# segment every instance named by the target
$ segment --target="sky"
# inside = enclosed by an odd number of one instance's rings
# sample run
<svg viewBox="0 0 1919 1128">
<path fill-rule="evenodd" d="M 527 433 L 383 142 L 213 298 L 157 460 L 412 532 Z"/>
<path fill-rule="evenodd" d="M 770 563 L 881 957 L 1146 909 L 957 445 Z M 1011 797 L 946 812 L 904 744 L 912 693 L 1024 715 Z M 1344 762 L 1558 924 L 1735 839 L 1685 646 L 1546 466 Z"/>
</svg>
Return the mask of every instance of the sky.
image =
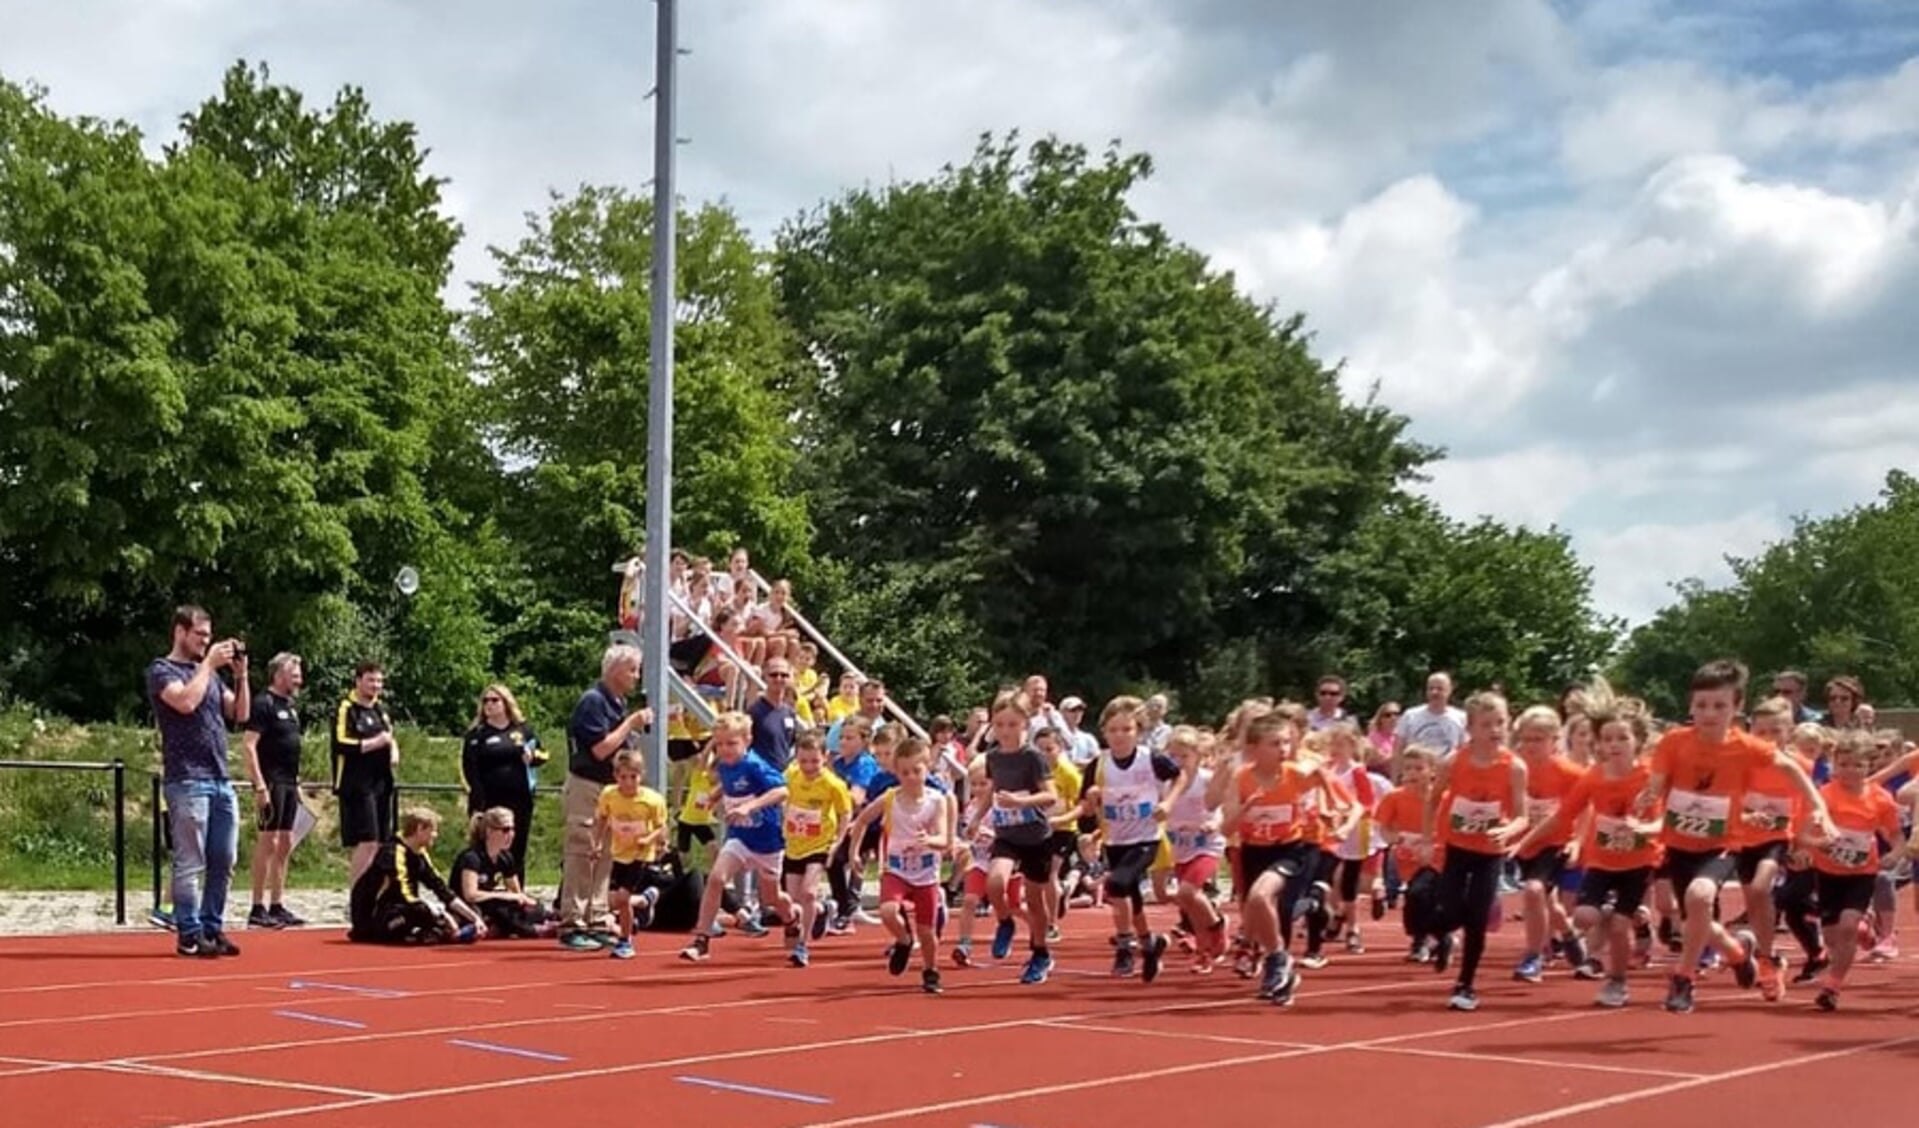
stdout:
<svg viewBox="0 0 1919 1128">
<path fill-rule="evenodd" d="M 1140 214 L 1213 257 L 1253 297 L 1302 314 L 1354 397 L 1372 393 L 1410 418 L 1412 435 L 1449 452 L 1420 487 L 1452 514 L 1564 529 L 1590 565 L 1601 610 L 1643 622 L 1685 577 L 1724 582 L 1726 554 L 1750 555 L 1809 516 L 1872 500 L 1889 469 L 1919 462 L 1919 0 L 1477 0 L 1467 5 L 1388 0 L 682 0 L 680 187 L 689 200 L 725 200 L 764 238 L 793 213 L 849 188 L 925 176 L 968 157 L 982 132 L 1011 130 L 1151 153 L 1157 172 L 1135 197 Z M 592 182 L 642 187 L 651 170 L 652 3 L 641 0 L 0 0 L 0 76 L 42 84 L 59 112 L 129 120 L 160 141 L 238 57 L 260 62 L 319 102 L 346 83 L 364 87 L 380 115 L 416 122 L 467 238 L 456 267 L 462 280 L 488 277 L 487 245 L 512 243 L 550 192 Z"/>
</svg>

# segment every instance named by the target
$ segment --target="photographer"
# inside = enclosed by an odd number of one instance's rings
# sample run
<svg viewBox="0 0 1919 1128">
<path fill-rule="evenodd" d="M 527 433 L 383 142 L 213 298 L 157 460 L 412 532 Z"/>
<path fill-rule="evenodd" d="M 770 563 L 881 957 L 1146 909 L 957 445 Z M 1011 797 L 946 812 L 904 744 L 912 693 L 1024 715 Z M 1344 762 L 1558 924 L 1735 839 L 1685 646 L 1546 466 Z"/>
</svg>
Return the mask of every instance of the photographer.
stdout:
<svg viewBox="0 0 1919 1128">
<path fill-rule="evenodd" d="M 174 612 L 170 652 L 147 668 L 147 688 L 160 738 L 166 802 L 172 836 L 172 895 L 179 956 L 211 958 L 239 955 L 239 950 L 224 934 L 224 910 L 237 851 L 239 806 L 227 772 L 227 723 L 245 724 L 251 714 L 245 644 L 234 639 L 215 643 L 210 615 L 198 606 L 183 606 Z M 217 674 L 230 668 L 234 684 L 230 689 Z"/>
</svg>

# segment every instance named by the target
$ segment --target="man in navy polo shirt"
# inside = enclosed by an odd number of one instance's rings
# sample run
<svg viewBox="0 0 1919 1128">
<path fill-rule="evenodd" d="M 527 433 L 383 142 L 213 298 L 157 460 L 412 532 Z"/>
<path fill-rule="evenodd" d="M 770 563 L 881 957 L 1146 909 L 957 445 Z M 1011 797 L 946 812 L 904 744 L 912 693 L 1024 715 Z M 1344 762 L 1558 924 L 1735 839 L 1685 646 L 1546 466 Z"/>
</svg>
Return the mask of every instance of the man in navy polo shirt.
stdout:
<svg viewBox="0 0 1919 1128">
<path fill-rule="evenodd" d="M 165 795 L 172 837 L 172 895 L 179 956 L 209 958 L 239 955 L 239 949 L 224 934 L 224 911 L 237 852 L 238 804 L 227 771 L 227 723 L 244 725 L 251 714 L 245 646 L 232 639 L 214 644 L 210 615 L 198 606 L 183 606 L 174 613 L 170 652 L 147 667 L 147 687 L 160 738 Z M 230 668 L 235 683 L 230 689 L 218 675 Z"/>
<path fill-rule="evenodd" d="M 609 854 L 594 855 L 592 836 L 601 791 L 614 783 L 613 757 L 653 723 L 653 712 L 644 704 L 628 713 L 625 696 L 633 692 L 640 678 L 642 654 L 635 646 L 617 644 L 604 651 L 600 680 L 583 694 L 572 715 L 568 731 L 569 748 L 568 775 L 561 793 L 565 823 L 560 910 L 560 945 L 571 950 L 591 950 L 614 945 L 607 899 L 612 861 Z"/>
<path fill-rule="evenodd" d="M 752 722 L 751 748 L 776 771 L 783 772 L 789 764 L 800 726 L 795 704 L 796 695 L 790 663 L 784 657 L 768 659 L 762 669 L 767 688 L 747 710 Z"/>
</svg>

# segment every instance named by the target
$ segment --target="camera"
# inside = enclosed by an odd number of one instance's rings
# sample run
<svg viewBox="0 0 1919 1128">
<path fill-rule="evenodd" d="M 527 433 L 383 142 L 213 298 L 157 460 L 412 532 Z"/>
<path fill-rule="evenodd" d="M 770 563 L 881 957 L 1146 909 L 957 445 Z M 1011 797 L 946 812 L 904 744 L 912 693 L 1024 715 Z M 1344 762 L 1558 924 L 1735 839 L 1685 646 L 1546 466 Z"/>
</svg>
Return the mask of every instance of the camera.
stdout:
<svg viewBox="0 0 1919 1128">
<path fill-rule="evenodd" d="M 247 649 L 245 641 L 240 639 L 235 639 L 232 644 L 231 659 L 236 663 L 247 660 Z"/>
</svg>

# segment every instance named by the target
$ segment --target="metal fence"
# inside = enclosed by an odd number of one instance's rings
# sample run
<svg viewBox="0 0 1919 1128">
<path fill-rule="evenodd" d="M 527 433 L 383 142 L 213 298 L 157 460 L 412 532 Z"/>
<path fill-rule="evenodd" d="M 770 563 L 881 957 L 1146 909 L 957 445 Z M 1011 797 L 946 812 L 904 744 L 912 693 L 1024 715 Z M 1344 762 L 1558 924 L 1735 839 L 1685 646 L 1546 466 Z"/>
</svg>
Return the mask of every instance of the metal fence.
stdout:
<svg viewBox="0 0 1919 1128">
<path fill-rule="evenodd" d="M 0 759 L 0 770 L 100 773 L 110 774 L 112 778 L 113 859 L 115 896 L 115 922 L 125 925 L 127 880 L 125 762 L 119 759 L 105 762 L 91 761 L 60 761 Z"/>
</svg>

